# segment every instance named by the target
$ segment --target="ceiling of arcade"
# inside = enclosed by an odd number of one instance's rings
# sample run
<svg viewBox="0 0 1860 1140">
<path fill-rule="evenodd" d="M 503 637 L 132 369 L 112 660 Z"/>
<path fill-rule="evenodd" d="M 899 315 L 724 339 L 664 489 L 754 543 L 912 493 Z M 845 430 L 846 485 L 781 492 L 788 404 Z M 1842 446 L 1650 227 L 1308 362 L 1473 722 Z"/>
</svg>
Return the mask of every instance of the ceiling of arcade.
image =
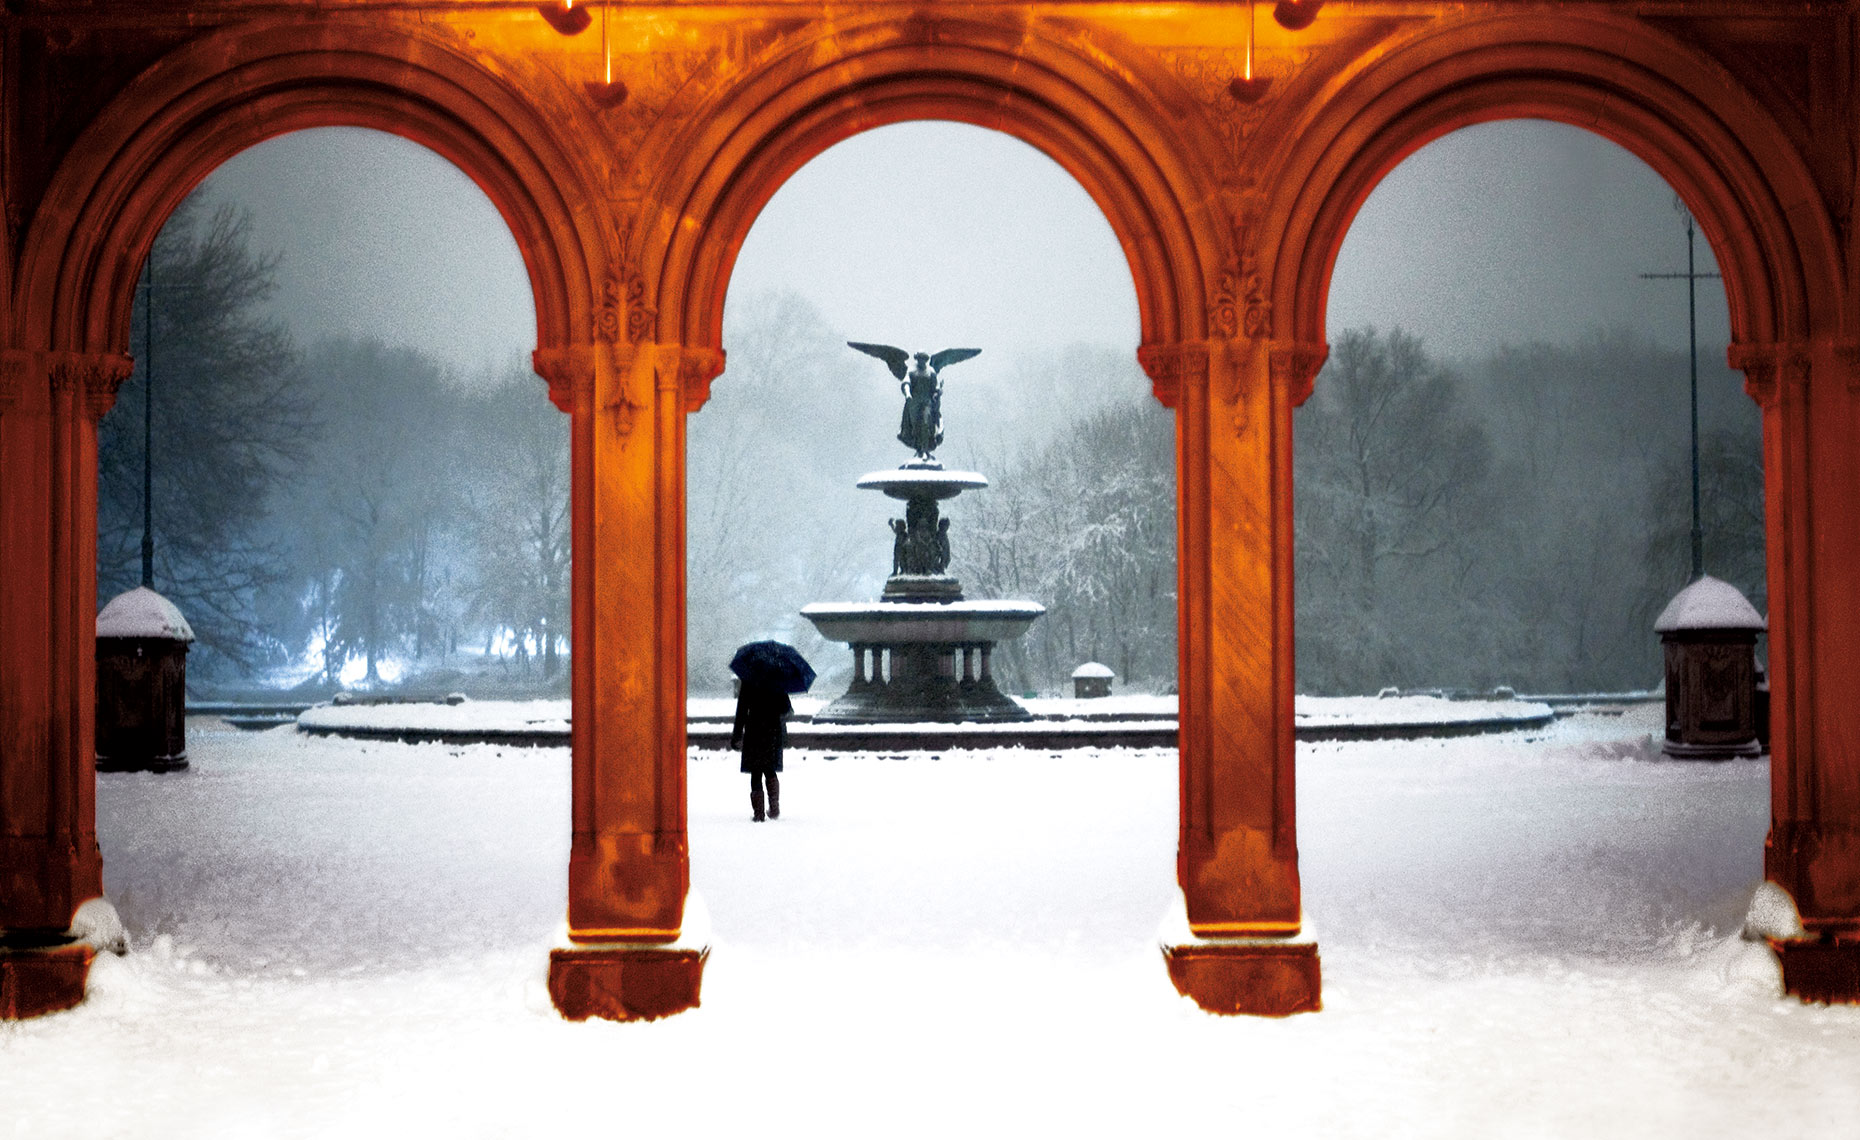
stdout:
<svg viewBox="0 0 1860 1140">
<path fill-rule="evenodd" d="M 714 297 L 674 294 L 675 308 L 719 307 L 735 245 L 781 178 L 839 137 L 896 118 L 951 116 L 1011 130 L 1046 150 L 1099 198 L 1131 257 L 1139 291 L 1157 309 L 1192 297 L 1206 315 L 1166 328 L 1146 312 L 1144 339 L 1267 334 L 1273 289 L 1261 286 L 1244 227 L 1278 222 L 1269 199 L 1314 119 L 1357 76 L 1442 29 L 1488 21 L 1495 46 L 1509 17 L 1613 22 L 1630 56 L 1653 44 L 1709 70 L 1755 114 L 1730 132 L 1757 130 L 1797 167 L 1819 214 L 1843 226 L 1855 176 L 1850 76 L 1856 4 L 1707 0 L 1443 3 L 1438 0 L 1332 0 L 1308 27 L 1284 28 L 1263 0 L 1250 21 L 1245 3 L 993 2 L 950 0 L 892 3 L 756 2 L 578 3 L 593 19 L 575 35 L 559 33 L 536 4 L 488 0 L 150 0 L 10 0 L 0 12 L 4 41 L 6 267 L 17 272 L 23 242 L 61 170 L 94 141 L 100 115 L 107 121 L 180 66 L 206 75 L 237 67 L 256 36 L 271 35 L 301 51 L 342 52 L 357 29 L 416 45 L 416 67 L 443 57 L 533 113 L 514 133 L 549 132 L 555 148 L 538 158 L 589 199 L 566 207 L 590 233 L 588 265 L 629 265 L 590 287 L 589 303 L 628 339 L 709 340 L 706 324 L 654 329 L 674 269 Z M 709 240 L 725 246 L 684 266 L 637 254 L 640 248 L 672 249 L 702 200 L 737 215 Z M 940 95 L 924 64 L 860 62 L 887 45 L 915 50 L 919 61 L 975 50 L 964 89 Z M 749 139 L 733 161 L 762 173 L 758 186 L 706 189 L 696 157 L 727 153 L 737 136 Z M 818 90 L 811 126 L 786 136 L 756 116 L 789 112 L 800 89 Z M 1145 280 L 1143 258 L 1177 259 L 1192 248 L 1196 280 Z M 289 121 L 296 127 L 346 118 L 338 99 Z M 247 146 L 268 128 L 231 115 L 226 135 Z M 272 83 L 307 82 L 315 55 L 295 79 L 280 71 Z M 1584 109 L 1564 104 L 1554 115 L 1579 122 Z M 989 83 L 1020 94 L 990 101 Z M 1044 125 L 1047 110 L 1077 130 Z M 487 186 L 509 218 L 520 211 Z M 451 89 L 476 98 L 470 76 Z M 1114 140 L 1096 154 L 1081 139 Z M 785 152 L 753 154 L 773 138 Z M 1362 147 L 1345 126 L 1336 141 Z M 1778 217 L 1804 203 L 1780 202 Z M 391 70 L 365 81 L 393 83 Z"/>
</svg>

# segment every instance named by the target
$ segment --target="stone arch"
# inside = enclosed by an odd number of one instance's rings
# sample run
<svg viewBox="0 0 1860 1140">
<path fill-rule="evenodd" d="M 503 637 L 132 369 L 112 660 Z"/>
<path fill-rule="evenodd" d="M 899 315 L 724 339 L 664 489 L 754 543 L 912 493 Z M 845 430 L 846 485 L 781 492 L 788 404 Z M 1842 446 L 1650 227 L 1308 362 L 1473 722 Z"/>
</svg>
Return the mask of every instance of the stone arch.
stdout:
<svg viewBox="0 0 1860 1140">
<path fill-rule="evenodd" d="M 401 136 L 433 150 L 461 169 L 487 194 L 510 228 L 524 259 L 534 300 L 540 345 L 587 342 L 593 326 L 592 279 L 602 239 L 577 204 L 590 198 L 573 151 L 561 144 L 536 107 L 484 68 L 433 39 L 375 25 L 330 20 L 242 28 L 190 43 L 132 82 L 93 123 L 58 168 L 24 242 L 13 324 L 22 343 L 51 350 L 121 353 L 127 346 L 134 281 L 158 230 L 181 199 L 231 156 L 276 135 L 322 126 L 367 127 Z"/>
<path fill-rule="evenodd" d="M 1266 232 L 1280 237 L 1270 256 L 1275 334 L 1290 341 L 1324 343 L 1327 293 L 1333 263 L 1356 212 L 1384 175 L 1424 144 L 1462 127 L 1505 118 L 1543 118 L 1584 128 L 1616 143 L 1642 159 L 1675 188 L 1695 216 L 1724 272 L 1734 341 L 1772 343 L 1838 327 L 1842 277 L 1838 240 L 1810 171 L 1766 110 L 1719 65 L 1643 21 L 1600 13 L 1473 15 L 1446 26 L 1424 24 L 1382 52 L 1365 55 L 1333 77 L 1311 99 L 1321 110 L 1284 131 Z"/>
<path fill-rule="evenodd" d="M 1081 184 L 1107 218 L 1126 256 L 1138 302 L 1142 344 L 1171 345 L 1205 338 L 1209 273 L 1226 251 L 1228 227 L 1218 221 L 1217 181 L 1189 156 L 1220 153 L 1214 141 L 1196 138 L 1197 125 L 1158 116 L 1164 101 L 1144 91 L 1136 78 L 1111 72 L 1049 36 L 1035 35 L 1012 22 L 875 18 L 833 28 L 830 51 L 811 40 L 798 42 L 704 111 L 705 146 L 689 148 L 670 164 L 651 192 L 642 236 L 656 281 L 656 339 L 714 350 L 720 342 L 722 305 L 736 254 L 761 209 L 790 175 L 828 147 L 864 130 L 909 120 L 946 119 L 1002 131 L 1042 151 Z"/>
</svg>

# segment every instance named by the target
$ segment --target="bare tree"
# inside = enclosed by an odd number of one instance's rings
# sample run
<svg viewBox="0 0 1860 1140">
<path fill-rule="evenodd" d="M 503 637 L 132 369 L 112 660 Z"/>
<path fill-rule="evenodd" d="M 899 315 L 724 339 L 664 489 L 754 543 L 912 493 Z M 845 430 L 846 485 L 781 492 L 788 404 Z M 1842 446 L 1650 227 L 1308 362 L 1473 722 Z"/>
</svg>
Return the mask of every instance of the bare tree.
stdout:
<svg viewBox="0 0 1860 1140">
<path fill-rule="evenodd" d="M 192 669 L 205 676 L 219 676 L 288 657 L 288 647 L 271 635 L 260 613 L 259 595 L 286 576 L 281 550 L 266 534 L 265 523 L 277 491 L 298 471 L 318 437 L 311 409 L 295 382 L 296 353 L 286 328 L 262 309 L 274 289 L 279 257 L 251 252 L 249 216 L 228 206 L 207 210 L 204 191 L 191 196 L 171 215 L 151 250 L 156 286 L 151 295 L 140 290 L 132 317 L 131 342 L 138 366 L 99 428 L 98 581 L 100 601 L 140 583 L 144 409 L 153 413 L 154 586 L 184 611 L 199 638 Z M 145 347 L 152 345 L 156 363 L 151 408 Z"/>
</svg>

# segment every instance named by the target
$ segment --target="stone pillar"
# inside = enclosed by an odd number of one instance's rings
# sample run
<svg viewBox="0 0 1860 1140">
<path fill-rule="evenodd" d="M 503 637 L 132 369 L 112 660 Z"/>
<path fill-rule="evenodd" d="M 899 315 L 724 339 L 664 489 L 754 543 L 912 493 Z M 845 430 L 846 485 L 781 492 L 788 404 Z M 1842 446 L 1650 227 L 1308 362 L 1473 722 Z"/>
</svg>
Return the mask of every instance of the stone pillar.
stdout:
<svg viewBox="0 0 1860 1140">
<path fill-rule="evenodd" d="M 1319 1008 L 1319 967 L 1314 941 L 1304 934 L 1295 832 L 1293 703 L 1291 413 L 1306 396 L 1326 353 L 1324 346 L 1269 346 L 1262 340 L 1237 339 L 1143 348 L 1139 358 L 1177 415 L 1181 814 L 1177 872 L 1185 908 L 1177 936 L 1164 950 L 1177 989 L 1215 1012 L 1282 1015 Z"/>
<path fill-rule="evenodd" d="M 1731 365 L 1746 371 L 1746 389 L 1763 409 L 1771 689 L 1772 821 L 1765 849 L 1765 875 L 1793 897 L 1807 935 L 1804 940 L 1775 943 L 1783 962 L 1785 987 L 1811 1000 L 1860 1001 L 1860 703 L 1853 699 L 1860 689 L 1860 600 L 1860 351 L 1850 344 L 1817 341 L 1792 344 L 1734 344 L 1729 353 Z"/>
<path fill-rule="evenodd" d="M 133 367 L 122 354 L 0 352 L 0 454 L 6 460 L 0 484 L 0 549 L 6 550 L 5 587 L 0 593 L 0 775 L 0 940 L 0 1000 L 0 1016 L 28 1016 L 76 1005 L 82 999 L 90 951 L 68 944 L 65 934 L 79 905 L 101 895 L 101 859 L 95 836 L 94 699 L 97 424 Z"/>
<path fill-rule="evenodd" d="M 721 353 L 650 344 L 598 344 L 537 350 L 535 369 L 549 381 L 551 400 L 571 414 L 572 584 L 573 626 L 572 829 L 568 900 L 568 945 L 552 954 L 550 992 L 565 1017 L 627 1019 L 662 1016 L 697 1004 L 706 947 L 682 939 L 689 882 L 685 781 L 684 458 L 686 390 L 695 377 L 705 384 L 721 369 Z"/>
<path fill-rule="evenodd" d="M 851 646 L 854 657 L 855 667 L 855 672 L 851 688 L 862 692 L 868 685 L 866 670 L 867 647 L 862 644 L 856 643 Z"/>
</svg>

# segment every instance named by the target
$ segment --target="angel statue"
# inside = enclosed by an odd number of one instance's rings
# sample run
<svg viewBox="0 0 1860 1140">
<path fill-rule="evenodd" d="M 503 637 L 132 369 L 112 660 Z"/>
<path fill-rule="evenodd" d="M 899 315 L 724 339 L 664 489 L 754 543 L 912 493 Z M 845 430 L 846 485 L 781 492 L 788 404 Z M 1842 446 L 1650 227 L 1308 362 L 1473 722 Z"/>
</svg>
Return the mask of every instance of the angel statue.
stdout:
<svg viewBox="0 0 1860 1140">
<path fill-rule="evenodd" d="M 900 383 L 900 391 L 906 397 L 897 439 L 913 450 L 916 460 L 933 463 L 935 450 L 943 440 L 940 406 L 942 387 L 940 372 L 943 367 L 977 356 L 981 349 L 961 348 L 946 349 L 934 354 L 914 353 L 915 367 L 909 366 L 914 355 L 896 347 L 848 341 L 850 347 L 884 361 Z"/>
</svg>

